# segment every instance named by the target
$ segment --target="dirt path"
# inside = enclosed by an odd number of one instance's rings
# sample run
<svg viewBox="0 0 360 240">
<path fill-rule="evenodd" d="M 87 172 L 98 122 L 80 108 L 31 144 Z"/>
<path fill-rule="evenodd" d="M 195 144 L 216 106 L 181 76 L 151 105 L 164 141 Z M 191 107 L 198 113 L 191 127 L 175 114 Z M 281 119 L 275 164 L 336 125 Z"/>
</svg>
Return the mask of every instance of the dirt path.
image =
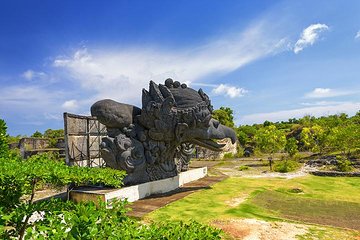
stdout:
<svg viewBox="0 0 360 240">
<path fill-rule="evenodd" d="M 268 222 L 260 220 L 254 219 L 231 219 L 233 220 L 221 221 L 215 221 L 211 224 L 221 229 L 232 237 L 236 239 L 251 240 L 292 240 L 296 239 L 296 236 L 303 235 L 308 232 L 308 226 L 304 225 L 285 222 Z"/>
</svg>

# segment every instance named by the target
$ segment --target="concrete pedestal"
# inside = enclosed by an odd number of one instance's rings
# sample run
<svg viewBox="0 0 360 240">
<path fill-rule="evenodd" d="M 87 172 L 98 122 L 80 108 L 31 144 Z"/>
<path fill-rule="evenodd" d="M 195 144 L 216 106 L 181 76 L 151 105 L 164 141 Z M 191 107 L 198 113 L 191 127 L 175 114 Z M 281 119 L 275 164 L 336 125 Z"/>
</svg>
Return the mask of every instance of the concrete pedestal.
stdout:
<svg viewBox="0 0 360 240">
<path fill-rule="evenodd" d="M 206 176 L 207 174 L 207 167 L 201 167 L 203 168 L 192 169 L 188 171 L 180 173 L 179 175 L 174 177 L 160 180 L 127 187 L 121 188 L 122 189 L 107 188 L 85 187 L 81 187 L 71 191 L 70 194 L 70 199 L 76 202 L 85 201 L 97 201 L 100 199 L 106 202 L 110 202 L 114 199 L 126 199 L 130 202 L 133 202 L 151 195 L 156 194 L 165 193 L 176 189 L 187 183 L 197 180 Z"/>
</svg>

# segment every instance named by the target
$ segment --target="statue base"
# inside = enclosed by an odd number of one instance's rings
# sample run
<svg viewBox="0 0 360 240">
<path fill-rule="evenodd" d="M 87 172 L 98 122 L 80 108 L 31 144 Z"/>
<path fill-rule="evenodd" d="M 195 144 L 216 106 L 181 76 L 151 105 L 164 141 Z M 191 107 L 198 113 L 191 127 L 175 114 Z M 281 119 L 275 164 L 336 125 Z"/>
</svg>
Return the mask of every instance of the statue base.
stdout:
<svg viewBox="0 0 360 240">
<path fill-rule="evenodd" d="M 70 192 L 70 199 L 76 202 L 87 201 L 93 201 L 97 202 L 99 199 L 110 204 L 112 200 L 117 199 L 127 199 L 128 202 L 133 202 L 151 195 L 164 193 L 169 192 L 178 188 L 182 186 L 187 183 L 197 180 L 206 176 L 207 174 L 207 167 L 198 168 L 189 170 L 185 172 L 182 172 L 178 175 L 174 177 L 145 183 L 122 188 L 120 189 L 109 188 L 91 187 L 79 187 L 75 189 Z"/>
</svg>

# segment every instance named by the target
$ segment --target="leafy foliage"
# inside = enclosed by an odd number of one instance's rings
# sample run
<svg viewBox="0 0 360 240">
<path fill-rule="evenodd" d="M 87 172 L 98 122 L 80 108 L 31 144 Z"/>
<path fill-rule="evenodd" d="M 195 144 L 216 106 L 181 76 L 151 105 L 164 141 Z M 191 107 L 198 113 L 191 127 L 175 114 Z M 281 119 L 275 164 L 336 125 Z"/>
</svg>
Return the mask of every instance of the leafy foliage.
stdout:
<svg viewBox="0 0 360 240">
<path fill-rule="evenodd" d="M 283 161 L 278 161 L 274 164 L 274 168 L 273 168 L 275 172 L 287 173 L 288 172 L 294 171 L 299 168 L 299 163 L 293 160 L 281 160 Z"/>
<path fill-rule="evenodd" d="M 6 133 L 7 128 L 6 124 L 4 120 L 0 119 L 0 157 L 6 157 L 9 153 L 9 151 L 7 139 L 7 131 Z"/>
<path fill-rule="evenodd" d="M 280 131 L 285 135 L 288 140 L 284 150 L 290 154 L 288 155 L 296 154 L 294 140 L 296 140 L 297 149 L 303 151 L 309 151 L 322 154 L 330 151 L 334 152 L 341 151 L 342 154 L 350 157 L 351 153 L 360 148 L 360 118 L 360 111 L 354 116 L 350 117 L 346 114 L 342 114 L 319 117 L 319 118 L 308 116 L 298 119 L 293 118 L 286 121 L 271 123 L 273 122 L 266 121 L 262 124 L 255 124 L 251 126 L 247 125 L 240 126 L 236 129 L 238 138 L 240 143 L 243 147 L 255 147 L 263 153 L 271 153 L 271 152 L 264 141 L 264 136 L 267 131 L 268 133 L 270 127 L 275 131 Z"/>
<path fill-rule="evenodd" d="M 223 157 L 223 159 L 229 159 L 234 158 L 234 157 L 233 153 L 229 152 L 230 153 L 225 153 Z"/>
<path fill-rule="evenodd" d="M 23 236 L 27 239 L 143 239 L 220 239 L 221 231 L 195 222 L 175 222 L 144 225 L 126 216 L 127 209 L 125 201 L 116 201 L 112 203 L 112 209 L 107 209 L 104 202 L 95 203 L 91 202 L 76 204 L 69 201 L 65 202 L 54 199 L 50 201 L 33 202 L 34 191 L 37 185 L 41 182 L 55 186 L 61 186 L 69 183 L 82 184 L 102 184 L 120 187 L 125 173 L 117 170 L 94 168 L 68 167 L 63 162 L 56 161 L 47 155 L 34 155 L 26 161 L 19 159 L 0 159 L 0 238 L 11 238 Z M 28 202 L 21 201 L 21 197 L 25 194 L 31 194 Z"/>
<path fill-rule="evenodd" d="M 32 189 L 32 185 L 43 183 L 50 184 L 54 186 L 63 186 L 72 183 L 76 185 L 87 184 L 103 184 L 118 187 L 122 185 L 122 180 L 125 175 L 124 172 L 112 169 L 95 168 L 77 167 L 78 166 L 70 167 L 63 162 L 57 161 L 49 154 L 43 154 L 41 155 L 34 155 L 25 161 L 15 157 L 9 158 L 0 158 L 0 205 L 9 209 L 20 202 L 20 197 L 25 194 L 30 194 Z"/>
<path fill-rule="evenodd" d="M 51 129 L 47 129 L 44 133 L 43 136 L 46 138 L 60 138 L 64 137 L 64 130 L 62 129 L 55 130 Z"/>
<path fill-rule="evenodd" d="M 257 143 L 257 147 L 263 152 L 272 154 L 277 152 L 281 150 L 285 147 L 286 139 L 285 135 L 282 131 L 278 130 L 277 130 L 275 125 L 272 125 L 259 129 L 254 137 Z"/>
<path fill-rule="evenodd" d="M 167 222 L 144 224 L 130 218 L 126 214 L 127 210 L 125 201 L 113 201 L 111 209 L 106 208 L 106 204 L 100 201 L 98 205 L 92 202 L 84 202 L 77 204 L 70 202 L 64 202 L 54 199 L 50 201 L 34 204 L 33 209 L 38 211 L 32 213 L 39 218 L 31 221 L 26 229 L 25 234 L 25 239 L 130 239 L 221 239 L 221 231 L 217 229 L 192 221 L 188 222 Z M 2 221 L 8 223 L 11 221 L 19 223 L 23 213 L 20 209 L 16 209 L 13 215 L 2 215 Z M 10 236 L 15 236 L 17 232 L 13 231 L 2 231 L 3 237 Z"/>
<path fill-rule="evenodd" d="M 292 137 L 292 138 L 287 139 L 285 146 L 285 151 L 291 156 L 289 157 L 293 157 L 297 152 L 298 154 L 298 150 L 297 141 L 296 139 Z"/>
<path fill-rule="evenodd" d="M 336 170 L 343 172 L 349 172 L 353 170 L 352 164 L 349 160 L 342 156 L 337 156 L 337 163 Z"/>
<path fill-rule="evenodd" d="M 241 171 L 249 170 L 251 168 L 249 166 L 243 165 L 239 167 L 238 170 Z"/>
<path fill-rule="evenodd" d="M 122 185 L 122 180 L 126 173 L 121 171 L 109 169 L 92 168 L 70 167 L 63 162 L 57 161 L 49 154 L 35 155 L 25 161 L 14 155 L 9 154 L 7 157 L 0 157 L 0 206 L 3 217 L 0 223 L 10 231 L 5 231 L 3 236 L 19 236 L 20 240 L 24 236 L 26 228 L 28 227 L 30 218 L 38 209 L 38 205 L 33 202 L 37 185 L 46 184 L 56 186 L 63 186 L 72 183 L 76 185 L 85 184 L 103 184 L 118 187 Z M 26 203 L 22 199 L 24 195 L 30 195 L 29 199 Z"/>
<path fill-rule="evenodd" d="M 30 136 L 35 138 L 39 138 L 43 137 L 43 134 L 41 132 L 37 131 L 35 132 Z"/>
<path fill-rule="evenodd" d="M 213 111 L 212 117 L 217 120 L 223 125 L 230 127 L 234 127 L 235 126 L 234 122 L 233 111 L 231 108 L 227 107 L 220 107 L 220 109 L 216 110 Z"/>
<path fill-rule="evenodd" d="M 333 149 L 339 150 L 343 152 L 343 154 L 350 153 L 350 150 L 356 148 L 360 148 L 360 124 L 348 123 L 331 129 L 329 136 L 329 141 Z"/>
</svg>

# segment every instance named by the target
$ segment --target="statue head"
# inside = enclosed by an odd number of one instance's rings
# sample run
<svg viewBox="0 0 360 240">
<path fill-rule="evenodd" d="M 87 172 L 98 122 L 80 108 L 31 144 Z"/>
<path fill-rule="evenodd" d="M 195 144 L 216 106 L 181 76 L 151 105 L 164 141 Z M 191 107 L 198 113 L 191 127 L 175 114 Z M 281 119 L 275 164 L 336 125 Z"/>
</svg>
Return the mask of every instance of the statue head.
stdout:
<svg viewBox="0 0 360 240">
<path fill-rule="evenodd" d="M 195 144 L 219 152 L 223 146 L 215 141 L 217 139 L 230 138 L 234 144 L 237 136 L 232 129 L 222 125 L 216 120 L 211 118 L 212 106 L 208 96 L 201 89 L 197 91 L 171 79 L 167 79 L 164 84 L 157 84 L 150 80 L 149 90 L 142 89 L 142 109 L 130 105 L 118 103 L 111 100 L 103 100 L 94 104 L 91 109 L 92 115 L 97 117 L 99 121 L 107 126 L 109 136 L 103 139 L 102 152 L 103 157 L 109 166 L 128 171 L 128 176 L 126 180 L 130 183 L 142 182 L 175 176 L 180 170 L 186 170 Z"/>
</svg>

